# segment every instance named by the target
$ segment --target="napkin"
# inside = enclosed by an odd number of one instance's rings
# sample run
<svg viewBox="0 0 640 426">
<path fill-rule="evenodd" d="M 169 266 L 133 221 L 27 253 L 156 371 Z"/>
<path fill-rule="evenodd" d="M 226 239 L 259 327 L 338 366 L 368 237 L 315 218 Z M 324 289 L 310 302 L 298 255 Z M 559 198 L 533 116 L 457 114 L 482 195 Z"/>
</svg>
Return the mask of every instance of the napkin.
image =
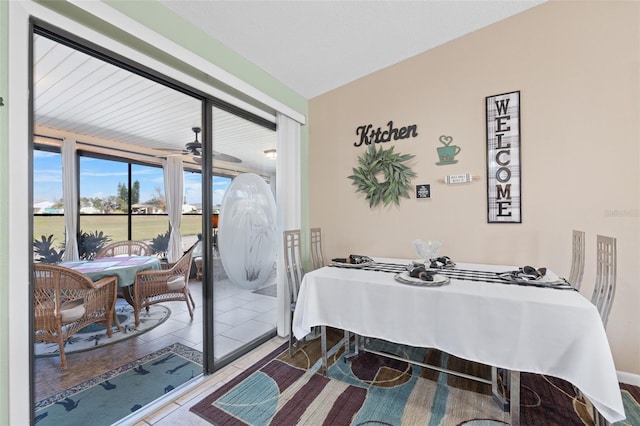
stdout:
<svg viewBox="0 0 640 426">
<path fill-rule="evenodd" d="M 430 259 L 430 268 L 442 269 L 443 268 L 452 268 L 456 266 L 455 262 L 452 261 L 450 257 L 446 256 L 440 256 L 442 257 L 434 258 Z"/>
<path fill-rule="evenodd" d="M 347 258 L 333 258 L 332 261 L 337 263 L 360 264 L 370 263 L 374 260 L 367 256 L 361 255 L 356 255 L 352 254 Z"/>
<path fill-rule="evenodd" d="M 437 274 L 436 273 L 435 271 L 429 271 L 423 266 L 418 266 L 409 270 L 409 275 L 414 278 L 418 278 L 425 281 L 433 281 L 433 275 Z"/>
<path fill-rule="evenodd" d="M 549 280 L 549 277 L 545 278 L 547 274 L 547 268 L 543 267 L 537 268 L 527 265 L 522 267 L 515 271 L 511 271 L 501 275 L 509 275 L 514 278 L 527 281 L 536 281 L 547 282 L 558 281 L 556 276 L 554 281 L 553 279 Z"/>
</svg>

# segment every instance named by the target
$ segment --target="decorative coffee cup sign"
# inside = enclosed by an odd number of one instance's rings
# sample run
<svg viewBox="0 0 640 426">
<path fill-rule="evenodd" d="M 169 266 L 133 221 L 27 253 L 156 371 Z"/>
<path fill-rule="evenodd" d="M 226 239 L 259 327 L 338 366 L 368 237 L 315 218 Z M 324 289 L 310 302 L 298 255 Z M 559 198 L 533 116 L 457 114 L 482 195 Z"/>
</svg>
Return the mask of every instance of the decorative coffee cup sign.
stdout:
<svg viewBox="0 0 640 426">
<path fill-rule="evenodd" d="M 438 139 L 444 146 L 437 148 L 438 155 L 440 161 L 435 165 L 445 165 L 458 163 L 457 162 L 454 157 L 461 151 L 460 147 L 456 145 L 451 145 L 454 137 L 443 135 Z"/>
</svg>

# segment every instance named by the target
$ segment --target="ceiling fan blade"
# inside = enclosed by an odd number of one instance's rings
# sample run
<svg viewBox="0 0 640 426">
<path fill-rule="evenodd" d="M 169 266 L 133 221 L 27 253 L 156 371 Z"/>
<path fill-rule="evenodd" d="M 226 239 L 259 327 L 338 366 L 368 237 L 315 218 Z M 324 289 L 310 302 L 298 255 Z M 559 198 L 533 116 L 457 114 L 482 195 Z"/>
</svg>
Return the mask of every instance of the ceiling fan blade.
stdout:
<svg viewBox="0 0 640 426">
<path fill-rule="evenodd" d="M 232 163 L 240 163 L 243 161 L 242 160 L 236 157 L 229 155 L 217 152 L 214 151 L 213 156 L 213 161 L 220 161 Z M 198 164 L 202 164 L 202 156 L 200 155 L 194 155 L 193 158 L 194 162 Z"/>
<path fill-rule="evenodd" d="M 225 161 L 225 162 L 236 163 L 240 163 L 243 161 L 242 160 L 236 157 L 226 154 L 215 151 L 214 150 L 212 155 L 214 160 Z"/>
</svg>

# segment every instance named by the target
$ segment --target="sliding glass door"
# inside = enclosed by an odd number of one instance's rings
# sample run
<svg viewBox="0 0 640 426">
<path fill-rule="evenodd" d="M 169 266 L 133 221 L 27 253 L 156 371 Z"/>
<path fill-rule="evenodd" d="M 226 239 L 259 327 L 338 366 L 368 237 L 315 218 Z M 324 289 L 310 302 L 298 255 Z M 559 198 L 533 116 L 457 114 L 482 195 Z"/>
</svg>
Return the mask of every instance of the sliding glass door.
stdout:
<svg viewBox="0 0 640 426">
<path fill-rule="evenodd" d="M 110 338 L 105 327 L 92 327 L 65 338 L 66 369 L 61 368 L 59 348 L 34 337 L 33 383 L 36 420 L 65 421 L 62 412 L 80 412 L 78 401 L 88 396 L 78 393 L 98 386 L 107 391 L 124 371 L 153 371 L 151 362 L 177 357 L 184 361 L 175 365 L 176 371 L 190 369 L 183 384 L 205 372 L 212 372 L 276 334 L 275 168 L 276 125 L 174 82 L 166 85 L 161 76 L 73 37 L 36 26 L 33 38 L 33 211 L 33 262 L 80 268 L 88 276 L 96 268 L 99 249 L 113 242 L 139 241 L 152 248 L 151 256 L 159 259 L 157 273 L 170 269 L 180 259 L 167 259 L 170 230 L 168 204 L 181 205 L 180 235 L 182 251 L 192 256 L 187 273 L 188 301 L 165 301 L 142 310 L 137 323 L 131 296 L 136 277 L 131 275 L 131 282 L 119 281 L 114 320 L 120 323 Z M 180 158 L 183 192 L 170 201 L 166 169 L 170 159 Z M 229 189 L 248 190 L 240 181 L 248 177 L 260 187 L 258 196 L 229 196 Z M 63 154 L 66 144 L 73 144 L 74 176 L 64 175 Z M 66 258 L 69 223 L 74 223 L 79 255 Z M 140 409 L 160 395 L 134 401 L 114 421 Z M 242 215 L 225 214 L 226 199 L 234 201 Z M 77 209 L 64 209 L 71 193 L 77 197 Z M 66 185 L 65 179 L 75 179 L 75 193 Z M 179 386 L 167 383 L 167 392 Z M 111 401 L 109 392 L 100 399 Z M 229 242 L 242 241 L 240 248 Z"/>
</svg>

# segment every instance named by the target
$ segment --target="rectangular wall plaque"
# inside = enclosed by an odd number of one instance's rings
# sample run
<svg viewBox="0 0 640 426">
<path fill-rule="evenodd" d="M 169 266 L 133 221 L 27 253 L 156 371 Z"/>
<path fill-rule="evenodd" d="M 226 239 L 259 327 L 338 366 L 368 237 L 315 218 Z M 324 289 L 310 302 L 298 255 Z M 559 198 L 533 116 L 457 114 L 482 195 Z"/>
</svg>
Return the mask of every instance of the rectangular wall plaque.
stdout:
<svg viewBox="0 0 640 426">
<path fill-rule="evenodd" d="M 521 202 L 520 137 L 520 91 L 486 97 L 487 161 L 487 189 L 488 211 L 488 223 L 521 223 Z"/>
<path fill-rule="evenodd" d="M 430 198 L 430 184 L 422 184 L 416 186 L 416 198 L 420 199 L 421 198 Z"/>
</svg>

